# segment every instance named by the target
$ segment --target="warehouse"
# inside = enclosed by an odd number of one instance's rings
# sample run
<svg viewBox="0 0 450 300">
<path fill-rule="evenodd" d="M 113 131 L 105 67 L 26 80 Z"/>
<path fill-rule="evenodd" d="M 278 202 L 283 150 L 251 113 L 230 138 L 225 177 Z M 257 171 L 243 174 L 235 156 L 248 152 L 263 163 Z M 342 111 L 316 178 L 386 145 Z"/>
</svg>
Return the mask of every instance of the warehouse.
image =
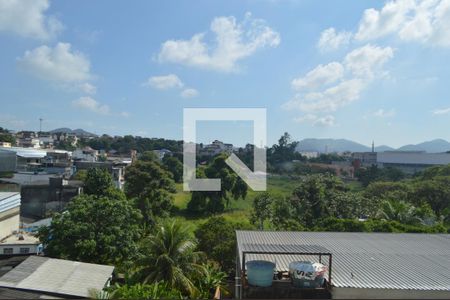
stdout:
<svg viewBox="0 0 450 300">
<path fill-rule="evenodd" d="M 237 231 L 237 269 L 236 294 L 242 298 L 252 298 L 250 291 L 255 291 L 247 282 L 246 273 L 249 261 L 256 260 L 268 261 L 275 264 L 275 271 L 280 274 L 289 272 L 289 263 L 296 261 L 303 261 L 320 262 L 327 266 L 330 272 L 324 275 L 329 286 L 325 286 L 326 291 L 318 289 L 316 295 L 314 289 L 309 289 L 308 298 L 359 299 L 450 299 L 450 234 L 378 233 L 326 232 L 288 232 L 254 231 Z M 289 298 L 278 289 L 282 280 L 273 280 L 272 288 L 262 288 L 265 298 Z M 277 293 L 272 292 L 278 288 Z M 331 295 L 326 295 L 328 290 Z"/>
</svg>

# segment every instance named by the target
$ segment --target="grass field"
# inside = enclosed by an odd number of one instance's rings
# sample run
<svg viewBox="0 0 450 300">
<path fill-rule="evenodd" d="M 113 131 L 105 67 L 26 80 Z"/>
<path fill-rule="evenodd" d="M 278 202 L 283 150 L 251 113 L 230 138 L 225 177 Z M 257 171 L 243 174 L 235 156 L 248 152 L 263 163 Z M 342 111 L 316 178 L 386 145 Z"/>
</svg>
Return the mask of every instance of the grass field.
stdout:
<svg viewBox="0 0 450 300">
<path fill-rule="evenodd" d="M 231 199 L 229 207 L 226 208 L 224 213 L 221 214 L 225 219 L 242 222 L 249 222 L 249 221 L 253 200 L 259 192 L 257 192 L 250 189 L 249 188 L 246 199 L 232 200 Z M 177 184 L 177 192 L 174 197 L 174 204 L 179 210 L 178 218 L 183 219 L 193 227 L 193 229 L 206 220 L 209 217 L 188 217 L 186 213 L 186 208 L 190 198 L 190 192 L 184 192 L 183 189 L 182 184 Z M 267 182 L 267 191 L 280 196 L 289 196 L 292 192 L 297 184 L 297 180 L 292 179 L 284 176 L 269 176 Z"/>
</svg>

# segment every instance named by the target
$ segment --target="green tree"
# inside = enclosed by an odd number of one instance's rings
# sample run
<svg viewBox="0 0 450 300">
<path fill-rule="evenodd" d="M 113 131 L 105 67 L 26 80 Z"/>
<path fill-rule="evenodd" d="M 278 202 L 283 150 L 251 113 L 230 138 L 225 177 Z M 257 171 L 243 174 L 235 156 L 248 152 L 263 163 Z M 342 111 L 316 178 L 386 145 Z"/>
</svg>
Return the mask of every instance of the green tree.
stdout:
<svg viewBox="0 0 450 300">
<path fill-rule="evenodd" d="M 345 192 L 348 190 L 340 179 L 335 176 L 328 174 L 316 174 L 302 177 L 299 186 L 293 191 L 293 195 L 291 202 L 298 216 L 300 217 L 301 222 L 308 226 L 310 226 L 319 219 L 329 216 L 332 216 L 336 213 L 330 210 L 330 199 L 338 192 Z"/>
<path fill-rule="evenodd" d="M 195 239 L 187 226 L 181 222 L 170 220 L 164 220 L 161 224 L 157 225 L 154 232 L 144 239 L 141 251 L 141 255 L 137 262 L 136 276 L 145 283 L 153 283 L 163 281 L 167 283 L 170 288 L 178 289 L 184 293 L 191 295 L 198 292 L 192 280 L 196 273 L 201 272 L 202 253 L 196 251 L 196 243 Z"/>
<path fill-rule="evenodd" d="M 172 288 L 165 282 L 157 282 L 152 284 L 142 284 L 138 283 L 133 285 L 124 284 L 126 285 L 117 285 L 113 287 L 110 293 L 112 299 L 146 299 L 150 300 L 155 299 L 184 299 L 180 291 Z"/>
<path fill-rule="evenodd" d="M 240 198 L 245 199 L 248 187 L 236 173 L 235 174 L 225 162 L 227 155 L 220 155 L 215 157 L 212 163 L 202 170 L 197 172 L 197 177 L 217 178 L 221 179 L 221 191 L 203 192 L 197 191 L 192 193 L 191 199 L 188 205 L 188 210 L 192 213 L 208 213 L 213 214 L 223 212 L 225 205 L 229 205 L 231 197 L 236 201 Z"/>
<path fill-rule="evenodd" d="M 47 256 L 93 263 L 123 265 L 134 258 L 137 252 L 136 242 L 140 237 L 140 230 L 138 225 L 141 215 L 138 210 L 134 209 L 122 193 L 116 192 L 113 198 L 83 194 L 74 198 L 68 205 L 67 211 L 54 215 L 50 227 L 42 227 L 38 236 L 45 246 L 45 252 Z"/>
<path fill-rule="evenodd" d="M 84 193 L 89 195 L 98 196 L 98 197 L 106 195 L 110 189 L 114 188 L 114 184 L 112 178 L 110 174 L 106 169 L 98 168 L 90 168 L 87 172 L 84 182 Z"/>
<path fill-rule="evenodd" d="M 173 205 L 173 197 L 172 195 L 175 191 L 175 186 L 170 173 L 165 170 L 156 162 L 152 160 L 146 161 L 138 160 L 128 167 L 126 168 L 125 177 L 125 192 L 127 197 L 135 199 L 137 207 L 141 210 L 145 223 L 154 223 L 156 217 L 164 217 L 168 215 Z"/>
<path fill-rule="evenodd" d="M 174 181 L 178 183 L 182 181 L 183 175 L 183 165 L 180 161 L 180 160 L 173 156 L 169 156 L 165 155 L 162 161 L 163 162 L 163 166 L 171 173 L 172 173 Z"/>
<path fill-rule="evenodd" d="M 253 229 L 251 225 L 247 224 L 227 221 L 226 218 L 215 216 L 210 218 L 205 222 L 199 225 L 195 232 L 195 235 L 198 241 L 198 248 L 205 253 L 211 259 L 217 262 L 227 274 L 232 274 L 235 267 L 236 243 L 235 230 L 240 229 Z"/>
<path fill-rule="evenodd" d="M 271 217 L 271 206 L 273 201 L 273 197 L 267 192 L 264 192 L 259 194 L 254 198 L 253 203 L 253 207 L 251 216 L 251 220 L 253 224 L 258 224 L 260 230 L 264 230 L 264 223 L 265 221 L 270 219 Z"/>
</svg>

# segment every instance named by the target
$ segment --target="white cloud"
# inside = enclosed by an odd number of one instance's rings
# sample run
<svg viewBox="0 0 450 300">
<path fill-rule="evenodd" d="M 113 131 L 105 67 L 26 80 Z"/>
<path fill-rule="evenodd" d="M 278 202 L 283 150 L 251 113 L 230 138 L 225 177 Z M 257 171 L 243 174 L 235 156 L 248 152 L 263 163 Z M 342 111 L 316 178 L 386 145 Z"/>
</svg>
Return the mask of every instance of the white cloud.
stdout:
<svg viewBox="0 0 450 300">
<path fill-rule="evenodd" d="M 186 98 L 191 98 L 195 97 L 199 95 L 199 93 L 196 89 L 190 88 L 183 90 L 180 94 L 181 97 Z"/>
<path fill-rule="evenodd" d="M 162 44 L 158 59 L 161 62 L 179 63 L 184 65 L 225 72 L 235 71 L 238 67 L 237 62 L 254 54 L 258 49 L 266 47 L 277 47 L 280 42 L 280 34 L 266 25 L 264 20 L 252 18 L 250 13 L 247 13 L 243 22 L 238 23 L 234 16 L 226 17 L 218 17 L 213 20 L 210 26 L 210 30 L 215 37 L 215 44 L 208 44 L 205 40 L 205 33 L 197 33 L 188 40 L 168 40 Z"/>
<path fill-rule="evenodd" d="M 445 108 L 443 109 L 437 109 L 431 112 L 435 115 L 439 115 L 448 114 L 450 113 L 450 108 Z"/>
<path fill-rule="evenodd" d="M 168 74 L 170 75 L 159 76 L 155 76 L 148 78 L 147 82 L 146 82 L 142 85 L 146 86 L 150 86 L 157 89 L 165 90 L 175 88 L 180 88 L 184 86 L 184 85 L 178 76 L 174 74 Z"/>
<path fill-rule="evenodd" d="M 321 112 L 330 112 L 335 111 L 339 108 L 345 106 L 358 99 L 365 85 L 364 81 L 360 79 L 352 79 L 341 82 L 335 86 L 328 88 L 323 91 L 313 92 L 307 93 L 306 95 L 298 94 L 292 99 L 283 105 L 283 109 L 294 110 L 299 110 L 306 113 Z"/>
<path fill-rule="evenodd" d="M 349 44 L 350 41 L 352 37 L 352 33 L 346 31 L 336 32 L 335 28 L 331 27 L 323 31 L 322 32 L 319 40 L 317 44 L 317 48 L 318 47 L 320 51 L 325 52 L 333 50 L 336 50 L 342 46 Z"/>
<path fill-rule="evenodd" d="M 85 96 L 73 101 L 72 104 L 74 107 L 87 110 L 93 112 L 100 114 L 106 115 L 110 114 L 110 110 L 109 106 L 104 104 L 100 104 L 99 102 L 92 98 L 88 96 Z"/>
<path fill-rule="evenodd" d="M 330 115 L 328 115 L 317 119 L 313 124 L 314 126 L 327 127 L 334 126 L 335 124 L 335 120 L 334 116 Z"/>
<path fill-rule="evenodd" d="M 395 116 L 396 113 L 394 109 L 387 110 L 387 111 L 383 109 L 379 109 L 372 114 L 376 117 L 385 118 L 387 118 Z"/>
<path fill-rule="evenodd" d="M 382 68 L 393 56 L 393 50 L 389 47 L 384 48 L 368 45 L 355 49 L 346 55 L 342 63 L 338 62 L 334 62 L 324 66 L 320 65 L 302 77 L 292 82 L 293 89 L 298 91 L 292 99 L 282 105 L 282 108 L 289 110 L 298 110 L 308 115 L 296 119 L 295 121 L 305 122 L 306 121 L 319 124 L 329 124 L 334 122 L 334 118 L 319 119 L 315 114 L 335 111 L 359 99 L 365 88 L 374 80 L 384 74 Z M 306 91 L 302 88 L 309 87 Z"/>
<path fill-rule="evenodd" d="M 310 123 L 314 126 L 325 127 L 335 126 L 335 117 L 331 115 L 327 115 L 322 117 L 318 117 L 317 115 L 313 114 L 307 114 L 300 117 L 294 118 L 294 122 L 301 123 Z"/>
<path fill-rule="evenodd" d="M 34 0 L 30 1 L 16 0 L 2 0 L 0 3 L 0 31 L 10 32 L 23 37 L 28 37 L 46 40 L 55 36 L 63 30 L 63 25 L 54 17 L 44 15 L 50 5 L 48 0 Z"/>
<path fill-rule="evenodd" d="M 358 40 L 363 41 L 373 40 L 384 37 L 388 35 L 396 35 L 402 40 L 420 42 L 429 45 L 446 47 L 450 47 L 450 0 L 426 0 L 422 1 L 414 0 L 399 0 L 387 2 L 380 11 L 373 8 L 366 9 L 360 21 L 358 30 L 354 37 Z"/>
<path fill-rule="evenodd" d="M 344 73 L 344 67 L 340 63 L 336 62 L 332 62 L 326 65 L 320 65 L 315 68 L 307 73 L 304 77 L 297 78 L 293 80 L 291 84 L 293 89 L 297 90 L 301 90 L 306 88 L 309 89 L 317 88 L 319 86 L 329 84 L 334 82 L 343 77 Z"/>
<path fill-rule="evenodd" d="M 356 49 L 347 54 L 344 60 L 344 64 L 346 68 L 352 72 L 355 76 L 360 77 L 365 77 L 372 78 L 375 74 L 375 72 L 378 72 L 383 65 L 394 56 L 394 50 L 390 47 L 381 48 L 381 47 L 369 45 L 364 46 Z"/>
<path fill-rule="evenodd" d="M 123 111 L 120 113 L 120 116 L 124 117 L 125 118 L 131 117 L 130 116 L 131 114 L 129 112 Z"/>
<path fill-rule="evenodd" d="M 92 95 L 96 93 L 97 89 L 96 86 L 93 85 L 89 83 L 84 83 L 79 85 L 80 90 L 85 93 L 88 94 Z"/>
<path fill-rule="evenodd" d="M 34 76 L 44 80 L 64 83 L 79 82 L 90 80 L 93 77 L 90 72 L 90 61 L 81 53 L 77 51 L 72 51 L 70 43 L 59 43 L 53 48 L 44 45 L 25 52 L 24 56 L 18 59 L 18 63 L 21 68 Z"/>
</svg>

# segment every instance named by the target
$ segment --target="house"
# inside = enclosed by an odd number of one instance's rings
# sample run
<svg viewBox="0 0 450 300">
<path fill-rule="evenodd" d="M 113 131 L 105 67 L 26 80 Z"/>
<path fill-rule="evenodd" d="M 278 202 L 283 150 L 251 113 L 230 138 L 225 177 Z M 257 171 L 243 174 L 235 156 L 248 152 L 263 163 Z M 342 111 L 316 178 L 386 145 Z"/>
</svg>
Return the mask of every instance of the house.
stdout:
<svg viewBox="0 0 450 300">
<path fill-rule="evenodd" d="M 20 193 L 6 192 L 0 192 L 0 241 L 8 236 L 14 231 L 19 229 L 20 214 L 20 210 L 21 200 Z"/>
<path fill-rule="evenodd" d="M 167 155 L 172 155 L 172 151 L 171 151 L 167 149 L 161 149 L 157 150 L 153 150 L 153 151 L 157 156 L 160 161 Z"/>
<path fill-rule="evenodd" d="M 77 149 L 73 151 L 72 155 L 73 159 L 78 161 L 95 162 L 98 160 L 98 155 L 99 155 L 98 151 L 93 149 L 90 147 L 87 146 L 82 149 Z"/>
<path fill-rule="evenodd" d="M 31 234 L 19 231 L 20 221 L 20 214 L 21 198 L 19 193 L 10 193 L 0 192 L 0 257 L 16 255 L 28 255 L 32 253 L 36 254 L 41 252 L 41 246 L 38 238 Z"/>
<path fill-rule="evenodd" d="M 450 234 L 379 233 L 341 232 L 288 232 L 266 231 L 236 231 L 237 245 L 237 263 L 236 298 L 286 298 L 295 297 L 345 299 L 450 299 Z M 292 286 L 288 275 L 290 262 L 307 261 L 324 264 L 328 269 L 324 276 L 325 284 L 322 288 L 299 289 Z M 274 263 L 277 276 L 270 287 L 256 287 L 248 284 L 248 261 L 262 260 Z"/>
<path fill-rule="evenodd" d="M 39 298 L 91 298 L 91 291 L 100 291 L 109 286 L 114 268 L 113 266 L 95 264 L 37 256 L 29 256 L 28 258 L 8 272 L 0 277 L 0 294 L 5 293 L 16 295 L 13 292 L 25 291 L 33 295 L 39 295 Z M 19 298 L 24 295 L 17 295 Z"/>
<path fill-rule="evenodd" d="M 199 155 L 213 156 L 217 155 L 221 153 L 226 153 L 231 154 L 233 151 L 233 146 L 232 144 L 224 143 L 223 142 L 218 140 L 214 140 L 211 144 L 206 145 L 198 149 Z"/>
</svg>

